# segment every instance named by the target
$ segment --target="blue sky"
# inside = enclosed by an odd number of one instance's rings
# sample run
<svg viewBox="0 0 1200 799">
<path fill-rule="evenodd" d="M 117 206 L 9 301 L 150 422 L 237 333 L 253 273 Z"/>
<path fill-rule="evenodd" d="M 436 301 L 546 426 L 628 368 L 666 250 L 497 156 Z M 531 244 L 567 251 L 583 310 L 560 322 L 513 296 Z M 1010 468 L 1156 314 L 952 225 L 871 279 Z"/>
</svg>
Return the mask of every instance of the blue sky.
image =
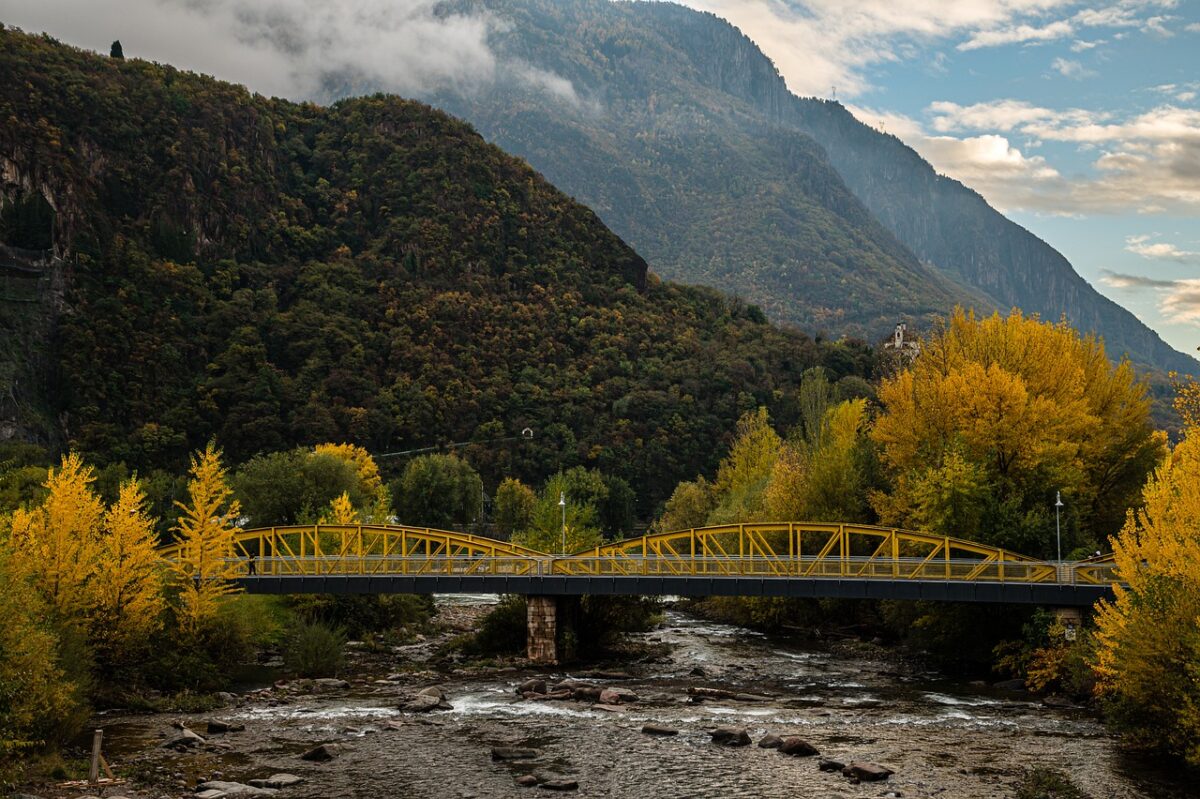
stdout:
<svg viewBox="0 0 1200 799">
<path fill-rule="evenodd" d="M 1200 0 L 682 0 L 684 4 L 716 13 L 739 26 L 774 60 L 794 93 L 827 97 L 833 93 L 862 119 L 901 137 L 938 168 L 980 192 L 996 207 L 1059 249 L 1096 288 L 1131 310 L 1177 348 L 1194 354 L 1200 343 Z M 490 48 L 489 36 L 503 23 L 485 14 L 441 14 L 430 0 L 0 0 L 0 21 L 103 52 L 119 37 L 127 54 L 167 62 L 245 84 L 257 91 L 297 99 L 320 97 L 323 77 L 347 71 L 402 94 L 484 83 L 503 71 L 521 67 L 502 62 Z M 529 77 L 552 90 L 566 82 L 541 72 Z"/>
<path fill-rule="evenodd" d="M 685 0 L 686 4 L 714 12 L 737 24 L 773 58 L 796 94 L 838 97 L 863 120 L 904 139 L 941 171 L 978 190 L 997 208 L 1060 250 L 1092 285 L 1139 316 L 1178 349 L 1194 354 L 1200 343 L 1200 3 L 1175 0 L 801 0 Z"/>
</svg>

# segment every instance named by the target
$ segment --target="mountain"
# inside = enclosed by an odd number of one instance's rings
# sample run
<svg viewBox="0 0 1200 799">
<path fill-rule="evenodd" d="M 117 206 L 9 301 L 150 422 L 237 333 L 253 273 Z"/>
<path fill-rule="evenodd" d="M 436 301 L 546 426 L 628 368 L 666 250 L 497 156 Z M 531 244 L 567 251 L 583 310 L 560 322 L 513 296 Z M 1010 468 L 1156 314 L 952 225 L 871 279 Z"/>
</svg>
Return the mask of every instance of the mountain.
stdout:
<svg viewBox="0 0 1200 799">
<path fill-rule="evenodd" d="M 484 90 L 431 94 L 427 99 L 472 122 L 488 139 L 525 158 L 559 186 L 586 203 L 666 277 L 735 290 L 776 318 L 834 334 L 881 335 L 892 322 L 946 313 L 956 303 L 986 310 L 1016 307 L 1056 320 L 1064 314 L 1079 328 L 1103 334 L 1110 353 L 1156 369 L 1197 372 L 1200 363 L 1172 349 L 1128 311 L 1094 291 L 1052 247 L 994 210 L 974 191 L 938 173 L 910 147 L 859 122 L 840 104 L 792 95 L 770 60 L 738 29 L 718 17 L 668 3 L 597 0 L 465 0 L 456 6 L 485 11 L 506 21 L 492 45 L 506 60 L 558 78 L 554 91 L 510 75 Z M 352 90 L 352 85 L 329 86 L 332 93 Z"/>
<path fill-rule="evenodd" d="M 254 96 L 243 88 L 145 61 L 105 58 L 0 26 L 0 275 L 23 294 L 1 294 L 0 436 L 78 449 L 99 465 L 123 460 L 130 468 L 182 470 L 189 452 L 214 437 L 235 464 L 261 452 L 329 440 L 355 441 L 375 452 L 498 438 L 533 427 L 533 442 L 472 446 L 468 454 L 489 480 L 508 473 L 535 480 L 556 469 L 585 463 L 631 481 L 649 510 L 679 482 L 714 468 L 739 414 L 764 402 L 787 424 L 790 391 L 806 368 L 823 364 L 837 377 L 870 373 L 872 353 L 854 342 L 820 343 L 768 323 L 760 309 L 714 291 L 665 283 L 587 208 L 563 195 L 522 161 L 487 143 L 469 126 L 423 104 L 380 94 L 322 107 Z"/>
</svg>

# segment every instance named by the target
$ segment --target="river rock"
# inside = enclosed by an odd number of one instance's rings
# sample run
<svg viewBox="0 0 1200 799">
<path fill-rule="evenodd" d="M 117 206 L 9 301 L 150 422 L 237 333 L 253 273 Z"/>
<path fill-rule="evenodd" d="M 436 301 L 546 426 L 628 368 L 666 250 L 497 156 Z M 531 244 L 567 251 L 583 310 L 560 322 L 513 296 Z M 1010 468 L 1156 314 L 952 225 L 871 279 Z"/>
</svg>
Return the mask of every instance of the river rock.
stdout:
<svg viewBox="0 0 1200 799">
<path fill-rule="evenodd" d="M 436 697 L 440 700 L 444 700 L 447 698 L 443 689 L 438 686 L 429 686 L 418 691 L 417 696 L 432 696 Z"/>
<path fill-rule="evenodd" d="M 613 705 L 626 703 L 637 702 L 639 698 L 637 694 L 628 690 L 617 688 L 604 688 L 599 695 L 599 701 L 604 704 Z"/>
<path fill-rule="evenodd" d="M 589 708 L 590 710 L 614 713 L 621 713 L 625 712 L 624 706 L 601 703 L 595 703 Z"/>
<path fill-rule="evenodd" d="M 802 738 L 795 736 L 790 736 L 782 739 L 779 749 L 781 754 L 796 756 L 809 756 L 818 755 L 819 751 L 813 746 Z"/>
<path fill-rule="evenodd" d="M 245 730 L 245 725 L 227 720 L 223 719 L 210 719 L 207 723 L 207 732 L 210 734 L 219 733 L 240 732 Z"/>
<path fill-rule="evenodd" d="M 336 743 L 325 743 L 312 748 L 301 755 L 301 759 L 309 761 L 320 762 L 326 762 L 334 759 L 342 753 L 342 747 Z"/>
<path fill-rule="evenodd" d="M 535 787 L 538 783 L 537 778 L 531 774 L 527 774 L 518 777 L 514 780 L 516 784 L 522 787 Z"/>
<path fill-rule="evenodd" d="M 538 783 L 538 787 L 544 789 L 558 791 L 573 791 L 578 790 L 578 785 L 577 781 L 569 779 L 555 779 Z"/>
<path fill-rule="evenodd" d="M 546 680 L 538 678 L 533 678 L 521 683 L 516 689 L 516 693 L 523 695 L 527 693 L 538 694 L 547 694 L 547 684 Z"/>
<path fill-rule="evenodd" d="M 216 789 L 210 789 L 206 790 L 200 791 L 195 794 L 194 799 L 222 799 L 227 795 L 223 792 Z"/>
<path fill-rule="evenodd" d="M 423 713 L 441 709 L 442 710 L 452 709 L 452 707 L 437 695 L 429 694 L 419 694 L 400 706 L 402 711 Z"/>
<path fill-rule="evenodd" d="M 248 781 L 251 786 L 260 788 L 281 789 L 298 785 L 304 782 L 303 778 L 289 773 L 276 774 L 264 779 L 253 779 Z"/>
<path fill-rule="evenodd" d="M 493 761 L 505 761 L 530 760 L 538 758 L 540 754 L 538 750 L 529 748 L 511 747 L 493 747 L 491 750 L 491 756 Z"/>
<path fill-rule="evenodd" d="M 167 735 L 167 739 L 163 746 L 167 748 L 191 748 L 203 745 L 205 743 L 205 739 L 196 733 L 184 727 L 177 731 Z"/>
<path fill-rule="evenodd" d="M 761 748 L 779 748 L 783 745 L 783 740 L 780 736 L 772 734 L 768 734 L 759 741 L 758 746 Z"/>
<path fill-rule="evenodd" d="M 690 686 L 687 690 L 688 694 L 694 697 L 698 697 L 704 699 L 724 699 L 731 700 L 736 698 L 737 693 L 723 689 L 719 689 L 696 686 Z"/>
<path fill-rule="evenodd" d="M 666 726 L 654 724 L 647 724 L 642 727 L 641 732 L 645 734 L 659 736 L 674 736 L 678 734 L 678 730 Z"/>
<path fill-rule="evenodd" d="M 312 686 L 319 690 L 346 690 L 350 688 L 351 684 L 345 680 L 334 678 L 320 678 L 312 680 Z"/>
<path fill-rule="evenodd" d="M 745 728 L 729 727 L 721 727 L 711 731 L 712 742 L 726 746 L 745 746 L 751 744 L 751 738 Z"/>
<path fill-rule="evenodd" d="M 223 797 L 271 797 L 277 792 L 273 789 L 256 787 L 249 785 L 235 782 L 223 781 L 209 781 L 200 783 L 197 787 L 197 792 L 202 793 L 209 791 L 218 791 Z"/>
<path fill-rule="evenodd" d="M 874 763 L 862 762 L 851 762 L 842 771 L 843 776 L 859 780 L 864 782 L 885 780 L 893 774 L 892 770 Z"/>
<path fill-rule="evenodd" d="M 238 698 L 234 693 L 222 691 L 217 693 L 216 696 L 224 705 L 232 705 L 238 703 Z"/>
<path fill-rule="evenodd" d="M 840 772 L 846 767 L 844 763 L 833 759 L 823 758 L 819 760 L 818 765 L 819 770 L 826 772 Z"/>
<path fill-rule="evenodd" d="M 1000 690 L 1013 691 L 1023 691 L 1026 687 L 1024 679 L 1020 678 L 1016 678 L 993 683 L 992 687 Z"/>
<path fill-rule="evenodd" d="M 1042 704 L 1047 707 L 1062 709 L 1075 707 L 1074 703 L 1070 700 L 1060 695 L 1049 695 L 1041 699 Z"/>
<path fill-rule="evenodd" d="M 600 701 L 605 689 L 594 686 L 586 685 L 581 685 L 571 689 L 571 697 L 576 700 L 583 701 Z"/>
</svg>

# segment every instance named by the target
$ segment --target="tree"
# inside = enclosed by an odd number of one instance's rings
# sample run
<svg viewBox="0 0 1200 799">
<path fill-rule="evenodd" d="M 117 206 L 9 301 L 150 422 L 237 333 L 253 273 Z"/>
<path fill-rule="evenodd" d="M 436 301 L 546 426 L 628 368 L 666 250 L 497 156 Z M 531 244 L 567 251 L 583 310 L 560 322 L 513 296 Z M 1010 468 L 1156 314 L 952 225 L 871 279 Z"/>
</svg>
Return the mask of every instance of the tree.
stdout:
<svg viewBox="0 0 1200 799">
<path fill-rule="evenodd" d="M 400 523 L 424 527 L 450 528 L 463 527 L 477 520 L 481 510 L 483 489 L 481 478 L 468 463 L 455 455 L 435 453 L 414 458 L 406 467 L 400 479 L 392 484 L 395 513 Z"/>
<path fill-rule="evenodd" d="M 1100 602 L 1095 667 L 1099 677 L 1098 691 L 1106 698 L 1113 716 L 1136 741 L 1184 758 L 1194 766 L 1200 765 L 1200 428 L 1193 426 L 1148 481 L 1143 492 L 1144 507 L 1131 513 L 1113 544 L 1118 578 L 1125 584 L 1114 584 L 1115 601 Z"/>
<path fill-rule="evenodd" d="M 663 513 L 653 526 L 656 532 L 668 532 L 705 526 L 715 506 L 716 498 L 711 484 L 707 482 L 703 476 L 698 476 L 695 480 L 682 482 L 677 486 L 665 505 Z"/>
<path fill-rule="evenodd" d="M 176 503 L 182 513 L 175 528 L 180 555 L 173 565 L 180 584 L 179 621 L 185 633 L 195 635 L 218 614 L 222 598 L 236 591 L 236 586 L 232 581 L 238 573 L 239 564 L 234 560 L 233 535 L 241 529 L 235 524 L 240 515 L 240 506 L 226 480 L 227 475 L 215 443 L 210 442 L 204 451 L 193 456 L 188 487 L 188 503 Z"/>
<path fill-rule="evenodd" d="M 103 503 L 92 489 L 93 469 L 85 465 L 78 454 L 72 453 L 63 457 L 60 468 L 48 470 L 46 483 L 47 495 L 42 503 L 30 510 L 19 509 L 14 512 L 11 523 L 12 536 L 18 555 L 27 565 L 50 608 L 62 623 L 82 622 L 91 606 L 91 578 L 96 569 L 99 539 L 104 513 Z"/>
<path fill-rule="evenodd" d="M 358 478 L 361 492 L 371 498 L 368 506 L 363 509 L 366 520 L 379 523 L 386 520 L 391 503 L 389 491 L 382 481 L 377 464 L 366 449 L 357 445 L 344 443 L 340 444 L 327 443 L 318 445 L 313 449 L 316 455 L 329 455 L 340 459 L 352 465 Z"/>
<path fill-rule="evenodd" d="M 505 478 L 498 487 L 494 498 L 493 517 L 497 534 L 506 539 L 511 538 L 516 533 L 526 530 L 532 522 L 534 507 L 536 503 L 536 495 L 531 488 L 515 478 Z"/>
<path fill-rule="evenodd" d="M 512 538 L 517 543 L 547 553 L 572 553 L 597 546 L 603 541 L 597 507 L 587 497 L 586 493 L 571 494 L 568 475 L 560 472 L 549 479 L 540 492 L 534 507 L 529 527 Z M 565 505 L 560 504 L 560 500 L 565 501 Z"/>
<path fill-rule="evenodd" d="M 46 609 L 41 592 L 34 587 L 33 580 L 13 552 L 4 542 L 0 542 L 0 645 L 0 761 L 53 738 L 80 709 L 74 698 L 75 689 L 60 666 L 57 636 L 42 622 Z"/>
<path fill-rule="evenodd" d="M 737 423 L 737 435 L 728 455 L 720 464 L 714 484 L 714 491 L 719 500 L 708 521 L 711 525 L 761 520 L 764 509 L 764 494 L 783 442 L 770 425 L 767 408 L 761 407 L 743 415 Z"/>
<path fill-rule="evenodd" d="M 343 493 L 331 501 L 329 508 L 319 521 L 324 524 L 345 525 L 361 524 L 361 520 L 351 501 L 347 492 Z"/>
<path fill-rule="evenodd" d="M 131 662 L 161 625 L 161 611 L 164 605 L 162 560 L 156 549 L 155 521 L 145 511 L 146 499 L 139 482 L 132 478 L 121 485 L 117 501 L 109 508 L 104 518 L 104 533 L 98 545 L 97 567 L 93 582 L 91 617 L 92 639 L 102 662 L 111 667 L 123 662 Z"/>
<path fill-rule="evenodd" d="M 124 60 L 123 49 L 121 43 L 118 39 L 112 42 L 110 49 L 110 57 L 116 59 Z"/>
<path fill-rule="evenodd" d="M 257 456 L 240 467 L 232 480 L 241 505 L 253 526 L 289 525 L 315 522 L 338 496 L 346 493 L 355 509 L 375 509 L 378 497 L 377 491 L 364 484 L 353 461 L 328 452 L 319 453 L 305 448 Z"/>
<path fill-rule="evenodd" d="M 927 490 L 947 468 L 979 487 L 977 529 L 957 529 L 953 534 L 1035 555 L 1050 555 L 1053 550 L 1053 513 L 1048 510 L 1058 489 L 1070 507 L 1063 530 L 1066 541 L 1093 547 L 1118 529 L 1124 509 L 1137 501 L 1138 488 L 1162 450 L 1162 442 L 1151 429 L 1145 383 L 1137 381 L 1128 362 L 1111 365 L 1100 341 L 1082 337 L 1065 323 L 1049 324 L 1018 312 L 979 319 L 958 309 L 945 328 L 931 335 L 910 367 L 883 383 L 878 394 L 884 409 L 871 431 L 893 486 L 889 493 L 876 495 L 873 502 L 885 525 L 910 526 L 924 524 L 934 499 Z"/>
</svg>

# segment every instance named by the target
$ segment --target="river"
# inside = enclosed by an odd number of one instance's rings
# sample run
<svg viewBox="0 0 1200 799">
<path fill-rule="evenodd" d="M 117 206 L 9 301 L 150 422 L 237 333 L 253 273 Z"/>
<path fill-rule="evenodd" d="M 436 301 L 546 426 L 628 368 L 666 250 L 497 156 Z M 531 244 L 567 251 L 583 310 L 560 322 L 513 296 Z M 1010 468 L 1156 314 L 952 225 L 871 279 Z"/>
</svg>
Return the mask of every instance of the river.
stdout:
<svg viewBox="0 0 1200 799">
<path fill-rule="evenodd" d="M 580 797 L 940 797 L 968 799 L 1011 796 L 1024 770 L 1037 765 L 1060 769 L 1095 799 L 1177 799 L 1194 794 L 1120 752 L 1115 738 L 1084 709 L 1049 708 L 1033 697 L 945 680 L 933 675 L 896 673 L 875 657 L 853 654 L 853 647 L 824 648 L 787 642 L 669 609 L 658 628 L 644 635 L 645 643 L 665 655 L 626 666 L 631 678 L 612 683 L 567 670 L 540 672 L 551 679 L 572 678 L 633 690 L 640 699 L 620 712 L 601 712 L 574 701 L 522 701 L 513 687 L 536 672 L 525 670 L 491 674 L 411 675 L 400 685 L 368 682 L 330 693 L 265 692 L 224 711 L 183 720 L 203 735 L 203 720 L 215 715 L 247 725 L 245 731 L 211 738 L 205 750 L 180 754 L 161 748 L 157 734 L 169 719 L 141 716 L 105 718 L 115 754 L 140 775 L 179 795 L 197 779 L 218 771 L 225 780 L 245 781 L 279 772 L 301 775 L 306 782 L 279 792 L 280 799 L 327 799 L 331 797 L 517 797 L 550 792 L 516 786 L 515 777 L 529 773 L 575 779 Z M 880 763 L 896 771 L 888 781 L 855 785 L 839 774 L 819 771 L 816 757 L 791 757 L 756 745 L 734 748 L 713 745 L 707 730 L 725 725 L 745 726 L 756 742 L 766 733 L 801 736 L 830 758 Z M 399 693 L 432 684 L 443 687 L 454 710 L 415 715 L 397 710 Z M 758 701 L 690 701 L 688 686 L 707 686 L 769 697 Z M 532 763 L 494 762 L 490 751 L 496 746 L 529 747 L 540 753 Z M 310 763 L 298 757 L 311 746 L 332 741 L 342 744 L 342 754 L 329 763 Z M 675 737 L 653 737 L 640 731 L 647 722 L 679 729 Z"/>
</svg>

